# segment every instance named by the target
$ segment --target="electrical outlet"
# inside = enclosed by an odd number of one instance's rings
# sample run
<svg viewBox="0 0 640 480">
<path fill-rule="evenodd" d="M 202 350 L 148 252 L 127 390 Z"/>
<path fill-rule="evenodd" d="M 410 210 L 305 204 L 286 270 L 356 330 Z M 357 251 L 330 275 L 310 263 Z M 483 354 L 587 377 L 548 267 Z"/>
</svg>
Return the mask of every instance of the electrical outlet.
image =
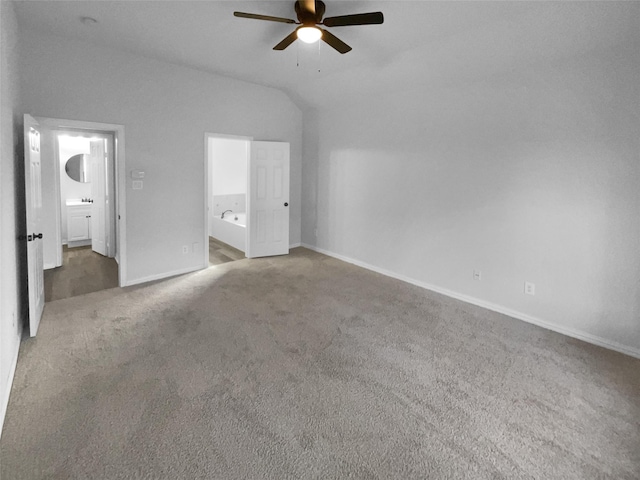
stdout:
<svg viewBox="0 0 640 480">
<path fill-rule="evenodd" d="M 481 281 L 482 279 L 482 274 L 480 270 L 475 270 L 474 268 L 473 274 L 473 278 L 474 280 Z"/>
<path fill-rule="evenodd" d="M 189 253 L 189 249 L 188 245 L 183 245 L 182 248 L 182 252 L 183 254 L 187 254 Z"/>
<path fill-rule="evenodd" d="M 530 282 L 525 282 L 524 287 L 524 293 L 530 295 L 534 296 L 535 294 L 535 284 Z"/>
<path fill-rule="evenodd" d="M 132 183 L 132 189 L 136 190 L 140 190 L 143 189 L 143 181 L 141 180 L 134 180 Z"/>
</svg>

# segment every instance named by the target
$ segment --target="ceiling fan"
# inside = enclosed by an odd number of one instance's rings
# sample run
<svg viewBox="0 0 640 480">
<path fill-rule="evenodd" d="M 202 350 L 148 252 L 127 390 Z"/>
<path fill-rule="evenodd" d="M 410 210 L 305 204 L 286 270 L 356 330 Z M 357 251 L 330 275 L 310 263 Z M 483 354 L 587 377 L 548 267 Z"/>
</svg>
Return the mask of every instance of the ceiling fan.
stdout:
<svg viewBox="0 0 640 480">
<path fill-rule="evenodd" d="M 284 50 L 297 39 L 307 43 L 312 43 L 321 39 L 343 55 L 353 49 L 327 30 L 318 27 L 318 25 L 329 27 L 378 24 L 382 24 L 384 19 L 382 12 L 376 12 L 346 15 L 324 18 L 325 8 L 324 2 L 320 0 L 296 0 L 294 6 L 298 21 L 287 18 L 240 12 L 234 12 L 234 16 L 238 17 L 301 25 L 273 48 L 275 50 Z"/>
</svg>

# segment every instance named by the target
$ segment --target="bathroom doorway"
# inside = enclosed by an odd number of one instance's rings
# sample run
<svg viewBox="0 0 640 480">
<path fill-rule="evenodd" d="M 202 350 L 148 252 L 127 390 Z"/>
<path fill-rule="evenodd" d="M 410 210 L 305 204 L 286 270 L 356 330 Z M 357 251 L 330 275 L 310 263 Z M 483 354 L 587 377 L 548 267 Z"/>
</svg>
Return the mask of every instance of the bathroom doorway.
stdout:
<svg viewBox="0 0 640 480">
<path fill-rule="evenodd" d="M 209 266 L 216 265 L 245 258 L 247 235 L 247 173 L 249 145 L 253 138 L 224 135 L 210 135 L 207 139 L 208 192 L 207 207 L 208 214 L 207 223 L 209 250 Z"/>
<path fill-rule="evenodd" d="M 251 258 L 289 254 L 289 192 L 290 144 L 286 142 L 264 141 L 255 141 L 250 137 L 243 137 L 205 133 L 204 189 L 205 193 L 205 243 L 211 244 L 210 237 L 243 252 L 245 257 Z M 205 249 L 205 267 L 210 264 L 211 250 Z"/>
<path fill-rule="evenodd" d="M 115 232 L 116 228 L 114 202 L 115 194 L 114 134 L 104 132 L 68 129 L 52 130 L 57 191 L 55 195 L 60 213 L 57 217 L 56 235 L 50 236 L 45 244 L 45 301 L 57 300 L 118 286 L 118 265 L 115 259 L 116 253 Z"/>
<path fill-rule="evenodd" d="M 41 292 L 47 301 L 96 291 L 108 287 L 127 285 L 126 212 L 125 192 L 126 180 L 124 173 L 125 157 L 125 130 L 123 125 L 45 117 L 33 116 L 40 137 L 40 170 L 41 186 L 38 193 L 42 207 L 42 220 L 38 228 L 41 233 L 42 251 L 39 262 L 33 267 L 41 271 L 46 280 L 46 291 Z M 90 212 L 78 212 L 77 218 L 71 219 L 73 237 L 69 246 L 69 216 L 65 222 L 67 233 L 66 244 L 63 244 L 63 217 L 61 181 L 68 179 L 67 168 L 80 178 L 91 178 L 91 161 L 96 160 L 103 155 L 104 179 L 104 191 L 90 190 L 90 195 L 83 195 L 81 190 L 76 190 L 64 199 L 76 200 L 90 208 Z M 94 256 L 93 246 L 87 237 L 92 237 L 94 227 L 88 217 L 93 215 L 93 208 L 103 204 L 95 200 L 104 196 L 104 212 L 98 211 L 98 218 L 105 217 L 104 234 L 96 238 L 104 238 L 104 242 L 97 242 L 96 249 L 107 255 L 95 254 L 102 260 L 108 262 L 111 270 L 107 271 L 82 256 Z M 103 142 L 104 150 L 88 148 L 89 156 L 94 155 L 93 159 L 78 158 L 67 166 L 67 161 L 76 154 L 85 152 L 60 151 L 59 136 L 80 137 Z M 54 285 L 63 292 L 53 295 Z M 82 202 L 83 198 L 94 199 L 94 202 Z M 102 272 L 93 276 L 91 272 Z M 75 186 L 81 188 L 79 181 Z"/>
</svg>

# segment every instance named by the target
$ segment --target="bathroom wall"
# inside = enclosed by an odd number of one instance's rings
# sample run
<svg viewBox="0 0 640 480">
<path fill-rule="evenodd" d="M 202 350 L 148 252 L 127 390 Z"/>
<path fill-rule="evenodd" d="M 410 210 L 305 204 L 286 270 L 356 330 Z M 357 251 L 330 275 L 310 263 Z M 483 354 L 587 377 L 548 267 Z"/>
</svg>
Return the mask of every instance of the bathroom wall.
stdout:
<svg viewBox="0 0 640 480">
<path fill-rule="evenodd" d="M 223 195 L 243 193 L 246 194 L 247 190 L 247 166 L 248 142 L 244 140 L 238 140 L 218 138 L 211 138 L 209 140 L 210 150 L 209 148 L 211 167 L 210 172 L 212 180 L 212 193 L 216 195 Z"/>
<path fill-rule="evenodd" d="M 220 215 L 227 210 L 231 210 L 236 213 L 241 212 L 246 212 L 246 194 L 242 193 L 243 194 L 217 195 L 213 195 L 213 206 L 212 211 L 214 216 Z"/>
<path fill-rule="evenodd" d="M 211 216 L 219 216 L 223 211 L 230 210 L 237 212 L 246 212 L 247 172 L 248 152 L 249 142 L 245 140 L 221 138 L 209 138 L 209 170 L 210 200 L 209 211 Z M 212 221 L 209 221 L 209 233 L 211 236 Z"/>
<path fill-rule="evenodd" d="M 90 139 L 81 137 L 73 137 L 62 134 L 58 135 L 59 151 L 60 198 L 61 206 L 61 235 L 63 244 L 67 244 L 67 213 L 66 200 L 71 199 L 91 198 L 91 183 L 84 183 L 78 182 L 72 179 L 66 174 L 65 167 L 66 161 L 71 157 L 77 154 L 90 154 Z"/>
</svg>

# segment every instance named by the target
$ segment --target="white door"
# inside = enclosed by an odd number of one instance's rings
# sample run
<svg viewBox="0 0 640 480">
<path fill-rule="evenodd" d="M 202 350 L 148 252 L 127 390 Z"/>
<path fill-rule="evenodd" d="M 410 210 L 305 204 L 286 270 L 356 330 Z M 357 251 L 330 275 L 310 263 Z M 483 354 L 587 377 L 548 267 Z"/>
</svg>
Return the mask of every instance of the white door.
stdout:
<svg viewBox="0 0 640 480">
<path fill-rule="evenodd" d="M 44 275 L 42 231 L 42 201 L 40 147 L 40 133 L 38 124 L 32 116 L 25 114 L 24 119 L 25 180 L 26 228 L 28 275 L 29 321 L 29 329 L 31 338 L 36 335 L 44 307 L 45 300 L 44 291 Z"/>
<path fill-rule="evenodd" d="M 105 157 L 104 139 L 92 140 L 90 144 L 90 152 L 89 156 L 91 167 L 91 180 L 92 198 L 93 202 L 91 205 L 92 210 L 91 215 L 91 230 L 92 250 L 107 257 L 106 225 L 106 171 L 107 163 Z"/>
<path fill-rule="evenodd" d="M 289 160 L 290 156 L 289 143 L 255 141 L 250 143 L 250 149 L 248 175 L 248 237 L 246 254 L 248 258 L 289 254 Z"/>
</svg>

